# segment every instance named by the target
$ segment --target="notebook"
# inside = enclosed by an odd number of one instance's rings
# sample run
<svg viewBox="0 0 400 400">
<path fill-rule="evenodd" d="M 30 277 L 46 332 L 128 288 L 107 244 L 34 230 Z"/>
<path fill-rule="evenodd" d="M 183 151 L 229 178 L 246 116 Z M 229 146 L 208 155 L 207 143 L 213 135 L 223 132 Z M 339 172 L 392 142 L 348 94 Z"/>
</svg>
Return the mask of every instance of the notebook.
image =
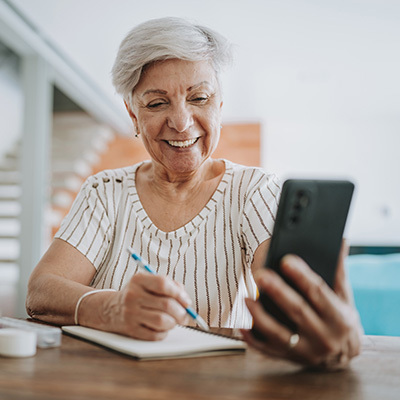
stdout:
<svg viewBox="0 0 400 400">
<path fill-rule="evenodd" d="M 188 327 L 178 325 L 168 333 L 166 338 L 160 341 L 144 341 L 113 333 L 93 329 L 81 326 L 65 326 L 61 329 L 66 333 L 76 337 L 81 338 L 127 355 L 143 360 L 167 359 L 176 358 L 185 358 L 211 356 L 233 354 L 244 352 L 246 348 L 246 342 L 212 333 L 202 331 Z"/>
</svg>

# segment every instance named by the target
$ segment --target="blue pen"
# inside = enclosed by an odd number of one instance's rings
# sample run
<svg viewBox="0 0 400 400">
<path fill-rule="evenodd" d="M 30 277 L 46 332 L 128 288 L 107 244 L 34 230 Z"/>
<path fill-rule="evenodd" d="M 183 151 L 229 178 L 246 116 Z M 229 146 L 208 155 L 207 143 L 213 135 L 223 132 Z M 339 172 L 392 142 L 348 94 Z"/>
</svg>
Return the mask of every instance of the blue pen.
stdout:
<svg viewBox="0 0 400 400">
<path fill-rule="evenodd" d="M 206 331 L 210 331 L 208 326 L 201 316 L 192 308 L 190 307 L 186 307 L 188 308 L 185 308 L 187 313 L 191 316 L 202 329 Z M 150 273 L 154 275 L 158 274 L 153 270 L 151 266 L 145 263 L 142 258 L 138 255 L 130 248 L 128 248 L 128 250 L 134 260 L 137 261 L 140 266 Z"/>
</svg>

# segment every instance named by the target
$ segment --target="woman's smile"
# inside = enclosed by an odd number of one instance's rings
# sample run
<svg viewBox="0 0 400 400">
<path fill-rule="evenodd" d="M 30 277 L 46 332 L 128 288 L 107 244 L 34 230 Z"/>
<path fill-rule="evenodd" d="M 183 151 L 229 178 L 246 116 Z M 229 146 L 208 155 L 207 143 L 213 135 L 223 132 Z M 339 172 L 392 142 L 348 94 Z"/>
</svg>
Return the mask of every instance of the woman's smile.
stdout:
<svg viewBox="0 0 400 400">
<path fill-rule="evenodd" d="M 199 138 L 193 138 L 195 139 L 190 139 L 182 141 L 173 140 L 169 140 L 165 141 L 172 147 L 181 148 L 187 148 L 192 146 L 197 142 Z"/>
</svg>

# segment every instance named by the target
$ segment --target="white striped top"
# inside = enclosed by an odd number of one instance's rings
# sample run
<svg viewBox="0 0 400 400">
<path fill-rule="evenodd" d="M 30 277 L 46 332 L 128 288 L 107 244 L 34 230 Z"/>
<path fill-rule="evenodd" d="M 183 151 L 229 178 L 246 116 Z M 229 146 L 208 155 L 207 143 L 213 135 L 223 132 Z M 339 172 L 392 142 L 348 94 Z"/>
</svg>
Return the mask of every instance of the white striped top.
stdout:
<svg viewBox="0 0 400 400">
<path fill-rule="evenodd" d="M 256 298 L 256 288 L 251 272 L 251 265 L 255 251 L 262 242 L 270 238 L 274 222 L 280 191 L 279 183 L 275 176 L 266 174 L 261 168 L 243 166 L 224 160 L 226 168 L 225 173 L 212 197 L 197 216 L 185 225 L 172 232 L 164 232 L 157 228 L 146 214 L 137 193 L 135 183 L 135 172 L 141 164 L 113 170 L 106 170 L 88 178 L 82 187 L 69 212 L 56 235 L 78 249 L 93 264 L 97 271 L 90 285 L 97 288 L 112 288 L 120 290 L 139 269 L 126 250 L 130 246 L 161 274 L 183 283 L 193 302 L 193 306 L 211 327 L 250 328 L 252 320 L 243 300 L 247 297 Z"/>
</svg>

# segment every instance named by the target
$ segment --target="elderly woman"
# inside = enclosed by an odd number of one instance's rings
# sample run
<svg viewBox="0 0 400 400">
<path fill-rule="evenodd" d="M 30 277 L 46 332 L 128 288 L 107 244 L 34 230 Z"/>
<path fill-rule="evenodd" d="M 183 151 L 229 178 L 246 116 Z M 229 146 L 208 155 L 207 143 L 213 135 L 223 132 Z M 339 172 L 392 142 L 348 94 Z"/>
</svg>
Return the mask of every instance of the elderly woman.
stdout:
<svg viewBox="0 0 400 400">
<path fill-rule="evenodd" d="M 305 306 L 309 313 L 296 321 L 302 333 L 298 346 L 288 355 L 287 344 L 293 332 L 275 322 L 256 304 L 246 298 L 255 300 L 257 291 L 254 274 L 262 269 L 279 197 L 279 185 L 275 177 L 258 168 L 241 166 L 227 160 L 210 158 L 220 139 L 222 96 L 219 77 L 222 67 L 230 61 L 231 56 L 229 43 L 213 30 L 176 18 L 164 18 L 143 23 L 132 30 L 122 42 L 113 69 L 113 84 L 123 97 L 136 134 L 141 138 L 150 156 L 150 161 L 115 170 L 107 170 L 87 179 L 49 249 L 33 272 L 29 284 L 27 310 L 32 317 L 58 324 L 78 324 L 149 340 L 160 340 L 177 324 L 194 324 L 188 318 L 184 308 L 191 305 L 211 327 L 251 328 L 252 314 L 266 338 L 265 343 L 256 342 L 247 334 L 247 340 L 267 352 L 304 363 L 318 364 L 342 351 L 348 359 L 358 353 L 359 343 L 357 316 L 345 291 L 345 278 L 339 267 L 337 294 L 320 284 L 313 273 L 297 258 L 288 258 L 286 270 L 304 285 L 315 286 L 326 308 L 321 310 L 311 302 Z M 258 277 L 258 284 L 265 290 L 275 292 L 283 305 L 291 304 L 291 289 L 264 270 Z M 158 275 L 144 274 L 127 251 L 131 247 L 158 271 Z"/>
</svg>

